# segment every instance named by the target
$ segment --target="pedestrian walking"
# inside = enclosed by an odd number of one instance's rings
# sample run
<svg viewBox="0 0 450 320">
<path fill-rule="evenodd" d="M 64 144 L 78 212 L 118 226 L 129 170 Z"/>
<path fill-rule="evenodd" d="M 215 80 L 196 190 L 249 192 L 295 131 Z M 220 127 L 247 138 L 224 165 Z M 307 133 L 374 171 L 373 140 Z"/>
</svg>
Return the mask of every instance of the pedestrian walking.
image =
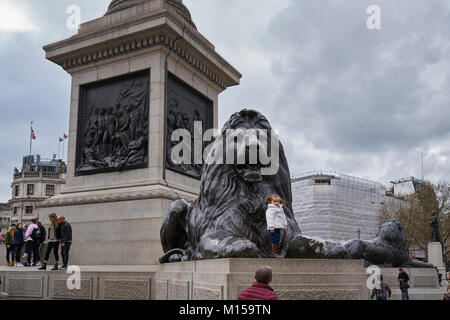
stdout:
<svg viewBox="0 0 450 320">
<path fill-rule="evenodd" d="M 59 261 L 59 257 L 58 252 L 61 239 L 61 231 L 60 227 L 58 223 L 57 214 L 53 213 L 48 216 L 51 224 L 48 230 L 48 242 L 44 260 L 42 265 L 38 270 L 46 270 L 48 260 L 52 251 L 53 251 L 55 259 L 55 266 L 50 270 L 54 271 L 58 270 Z"/>
</svg>

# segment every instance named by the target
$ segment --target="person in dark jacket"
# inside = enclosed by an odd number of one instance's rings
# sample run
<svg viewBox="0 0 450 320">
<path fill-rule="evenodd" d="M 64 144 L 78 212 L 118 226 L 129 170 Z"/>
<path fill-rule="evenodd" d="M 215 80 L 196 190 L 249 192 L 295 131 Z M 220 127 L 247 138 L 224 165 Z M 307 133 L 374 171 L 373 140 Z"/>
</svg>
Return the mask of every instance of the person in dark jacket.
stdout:
<svg viewBox="0 0 450 320">
<path fill-rule="evenodd" d="M 69 258 L 69 254 L 72 242 L 72 232 L 71 225 L 66 221 L 64 216 L 59 216 L 57 221 L 60 227 L 61 237 L 61 253 L 63 261 L 63 266 L 59 269 L 63 270 L 67 270 Z"/>
<path fill-rule="evenodd" d="M 265 267 L 261 267 L 256 271 L 255 278 L 256 282 L 250 287 L 241 292 L 239 296 L 238 300 L 255 300 L 259 301 L 268 300 L 278 300 L 278 299 L 272 288 L 268 285 L 272 282 L 272 271 L 270 267 L 266 266 Z"/>
<path fill-rule="evenodd" d="M 21 253 L 24 243 L 24 237 L 23 228 L 21 223 L 19 223 L 14 233 L 13 245 L 15 250 L 15 267 L 21 267 L 25 266 L 20 263 Z"/>
<path fill-rule="evenodd" d="M 399 274 L 398 279 L 400 287 L 402 294 L 402 300 L 410 300 L 408 292 L 409 286 L 408 282 L 410 280 L 408 275 L 403 269 L 399 269 Z"/>
<path fill-rule="evenodd" d="M 60 227 L 58 223 L 58 219 L 57 214 L 53 213 L 48 216 L 51 224 L 48 230 L 48 243 L 45 255 L 45 260 L 43 261 L 43 265 L 38 270 L 45 270 L 52 250 L 53 250 L 55 259 L 55 266 L 50 270 L 54 271 L 58 270 L 59 261 L 59 257 L 58 253 L 61 240 L 61 232 Z"/>
<path fill-rule="evenodd" d="M 38 241 L 38 248 L 37 253 L 38 251 L 38 256 L 37 261 L 38 261 L 37 265 L 40 266 L 41 264 L 41 256 L 40 252 L 44 243 L 46 239 L 46 230 L 45 228 L 39 220 L 37 223 L 40 233 L 40 238 Z"/>
</svg>

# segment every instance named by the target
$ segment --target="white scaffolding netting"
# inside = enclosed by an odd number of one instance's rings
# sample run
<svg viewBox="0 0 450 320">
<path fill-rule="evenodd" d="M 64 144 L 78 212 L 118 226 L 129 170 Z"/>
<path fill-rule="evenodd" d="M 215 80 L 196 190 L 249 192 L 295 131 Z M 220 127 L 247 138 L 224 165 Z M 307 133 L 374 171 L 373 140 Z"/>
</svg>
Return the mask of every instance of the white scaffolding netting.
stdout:
<svg viewBox="0 0 450 320">
<path fill-rule="evenodd" d="M 373 239 L 376 235 L 378 224 L 377 220 L 380 207 L 386 199 L 386 189 L 382 184 L 364 179 L 349 176 L 332 172 L 316 172 L 303 175 L 292 180 L 293 204 L 294 213 L 303 235 L 335 241 L 344 241 L 358 238 L 358 229 L 361 238 L 366 240 Z"/>
</svg>

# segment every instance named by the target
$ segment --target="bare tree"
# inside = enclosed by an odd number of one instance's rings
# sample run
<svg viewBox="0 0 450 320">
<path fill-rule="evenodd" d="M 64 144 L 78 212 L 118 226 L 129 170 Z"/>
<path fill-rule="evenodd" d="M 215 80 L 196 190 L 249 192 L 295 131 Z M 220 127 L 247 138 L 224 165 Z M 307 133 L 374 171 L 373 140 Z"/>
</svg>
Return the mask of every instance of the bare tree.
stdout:
<svg viewBox="0 0 450 320">
<path fill-rule="evenodd" d="M 450 188 L 448 182 L 442 182 L 436 185 L 429 183 L 422 184 L 415 193 L 397 198 L 390 199 L 383 204 L 380 210 L 378 221 L 380 225 L 390 219 L 398 220 L 403 226 L 406 234 L 408 250 L 416 247 L 421 249 L 427 253 L 428 249 L 428 244 L 431 239 L 430 225 L 431 213 L 436 212 L 440 223 L 441 241 L 446 262 L 450 253 L 450 249 L 449 245 L 450 239 Z"/>
</svg>

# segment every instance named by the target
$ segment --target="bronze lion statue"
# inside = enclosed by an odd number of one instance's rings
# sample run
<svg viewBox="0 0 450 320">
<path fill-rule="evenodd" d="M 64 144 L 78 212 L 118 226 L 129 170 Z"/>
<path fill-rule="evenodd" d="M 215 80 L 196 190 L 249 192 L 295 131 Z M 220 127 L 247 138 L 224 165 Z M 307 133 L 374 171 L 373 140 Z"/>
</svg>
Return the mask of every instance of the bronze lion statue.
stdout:
<svg viewBox="0 0 450 320">
<path fill-rule="evenodd" d="M 344 243 L 344 247 L 346 247 L 353 259 L 364 259 L 366 266 L 373 265 L 377 265 L 381 267 L 404 267 L 433 268 L 432 264 L 411 260 L 406 245 L 406 236 L 402 226 L 397 220 L 389 220 L 380 226 L 375 239 L 367 241 L 368 240 L 351 240 Z"/>
<path fill-rule="evenodd" d="M 285 156 L 282 144 L 278 142 L 278 169 L 275 174 L 267 175 L 261 174 L 266 166 L 258 157 L 256 164 L 228 164 L 204 163 L 202 171 L 200 192 L 197 200 L 192 205 L 184 200 L 177 200 L 172 204 L 164 218 L 160 234 L 165 255 L 160 259 L 161 263 L 195 260 L 229 258 L 272 258 L 271 242 L 267 234 L 265 213 L 267 209 L 265 199 L 268 194 L 278 194 L 285 202 L 284 209 L 288 226 L 286 232 L 281 235 L 280 253 L 283 258 L 349 259 L 357 256 L 357 259 L 365 257 L 357 250 L 351 250 L 339 243 L 316 240 L 302 235 L 292 210 L 291 178 L 288 162 Z M 257 111 L 245 109 L 232 115 L 225 124 L 220 134 L 212 141 L 208 157 L 214 157 L 218 149 L 226 150 L 226 133 L 230 130 L 266 130 L 270 135 L 272 131 L 271 125 L 265 117 Z M 255 149 L 269 149 L 266 144 L 257 139 Z M 249 145 L 244 149 L 236 150 L 238 156 L 239 152 L 245 152 L 246 160 L 249 159 Z"/>
</svg>

